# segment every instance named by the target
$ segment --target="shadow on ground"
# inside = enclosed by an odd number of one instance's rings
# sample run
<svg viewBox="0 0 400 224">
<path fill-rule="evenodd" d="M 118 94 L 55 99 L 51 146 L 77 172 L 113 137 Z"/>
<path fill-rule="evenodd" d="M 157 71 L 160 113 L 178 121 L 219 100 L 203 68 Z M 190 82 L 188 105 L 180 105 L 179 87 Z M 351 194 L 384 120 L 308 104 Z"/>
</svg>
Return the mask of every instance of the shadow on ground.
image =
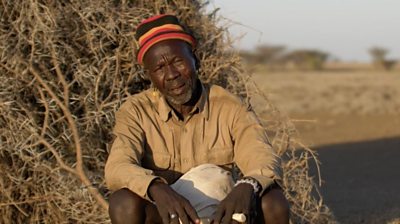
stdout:
<svg viewBox="0 0 400 224">
<path fill-rule="evenodd" d="M 385 223 L 400 217 L 400 137 L 370 141 L 322 146 L 315 148 L 318 152 L 321 165 L 321 172 L 323 181 L 321 192 L 325 202 L 331 209 L 340 223 Z M 311 170 L 311 175 L 316 175 L 316 170 L 314 166 Z"/>
</svg>

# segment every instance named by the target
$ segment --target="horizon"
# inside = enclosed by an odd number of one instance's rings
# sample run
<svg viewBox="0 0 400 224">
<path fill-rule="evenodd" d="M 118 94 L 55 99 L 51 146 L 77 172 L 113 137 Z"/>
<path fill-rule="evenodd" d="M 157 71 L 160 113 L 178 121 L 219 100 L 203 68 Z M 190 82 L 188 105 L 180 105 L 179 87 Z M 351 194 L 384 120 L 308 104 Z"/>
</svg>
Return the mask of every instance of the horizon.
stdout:
<svg viewBox="0 0 400 224">
<path fill-rule="evenodd" d="M 248 6 L 251 1 L 229 0 L 213 0 L 206 9 L 210 11 L 216 8 L 220 8 L 218 15 L 225 18 L 224 23 L 233 24 L 229 28 L 232 37 L 237 39 L 238 50 L 253 50 L 257 45 L 285 46 L 287 50 L 308 49 L 314 49 L 328 53 L 332 59 L 349 62 L 370 62 L 371 58 L 367 50 L 373 47 L 381 47 L 388 51 L 386 58 L 390 60 L 400 60 L 400 48 L 399 44 L 400 36 L 400 14 L 397 9 L 400 8 L 400 1 L 390 0 L 366 0 L 328 1 L 306 0 L 298 2 L 292 0 L 270 1 L 259 2 L 253 6 Z"/>
</svg>

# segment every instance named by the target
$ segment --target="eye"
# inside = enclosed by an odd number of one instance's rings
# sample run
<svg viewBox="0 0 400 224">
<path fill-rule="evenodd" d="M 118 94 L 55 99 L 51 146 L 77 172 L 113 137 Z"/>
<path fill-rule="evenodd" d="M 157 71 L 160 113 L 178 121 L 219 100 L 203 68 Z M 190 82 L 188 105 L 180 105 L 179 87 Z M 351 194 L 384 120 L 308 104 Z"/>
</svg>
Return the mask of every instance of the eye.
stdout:
<svg viewBox="0 0 400 224">
<path fill-rule="evenodd" d="M 183 59 L 181 58 L 175 58 L 173 62 L 175 65 L 181 65 L 183 63 Z"/>
<path fill-rule="evenodd" d="M 153 71 L 154 72 L 155 72 L 161 69 L 161 66 L 158 66 L 154 68 Z"/>
<path fill-rule="evenodd" d="M 157 65 L 153 70 L 153 72 L 157 72 L 161 70 L 162 70 L 163 66 L 164 65 Z"/>
</svg>

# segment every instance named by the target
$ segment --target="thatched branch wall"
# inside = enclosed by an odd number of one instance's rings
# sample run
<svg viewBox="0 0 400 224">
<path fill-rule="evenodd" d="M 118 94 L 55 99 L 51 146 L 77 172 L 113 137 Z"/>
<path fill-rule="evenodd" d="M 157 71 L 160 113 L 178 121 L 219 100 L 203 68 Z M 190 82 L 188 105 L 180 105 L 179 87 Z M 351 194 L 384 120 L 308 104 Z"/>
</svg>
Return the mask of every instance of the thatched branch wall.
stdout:
<svg viewBox="0 0 400 224">
<path fill-rule="evenodd" d="M 135 27 L 143 19 L 160 12 L 177 14 L 199 40 L 199 46 L 196 53 L 201 61 L 201 80 L 219 84 L 244 97 L 261 96 L 265 106 L 262 112 L 269 115 L 263 122 L 275 146 L 284 159 L 286 193 L 292 204 L 293 222 L 300 223 L 333 221 L 329 209 L 321 203 L 320 199 L 310 196 L 315 189 L 314 180 L 307 175 L 309 161 L 313 153 L 307 149 L 294 150 L 299 146 L 293 137 L 294 130 L 289 120 L 271 105 L 242 70 L 238 55 L 232 50 L 225 28 L 217 26 L 218 17 L 205 11 L 203 2 L 191 0 L 162 1 L 74 0 L 58 1 L 46 0 L 0 0 L 0 173 L 0 223 L 104 223 L 109 222 L 106 210 L 108 192 L 104 185 L 103 170 L 112 139 L 111 130 L 114 124 L 114 113 L 126 97 L 149 87 L 149 81 L 145 80 L 140 67 L 135 62 Z"/>
</svg>

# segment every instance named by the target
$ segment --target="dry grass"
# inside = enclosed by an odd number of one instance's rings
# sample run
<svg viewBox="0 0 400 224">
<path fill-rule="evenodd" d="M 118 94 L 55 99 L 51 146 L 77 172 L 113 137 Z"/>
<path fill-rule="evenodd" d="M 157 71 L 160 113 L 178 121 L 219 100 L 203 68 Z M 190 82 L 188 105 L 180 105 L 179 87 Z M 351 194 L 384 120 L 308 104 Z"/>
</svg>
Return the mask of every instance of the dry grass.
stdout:
<svg viewBox="0 0 400 224">
<path fill-rule="evenodd" d="M 257 70 L 253 77 L 263 91 L 267 92 L 272 103 L 287 113 L 293 120 L 304 141 L 303 142 L 314 146 L 338 143 L 363 141 L 391 137 L 400 136 L 400 119 L 399 115 L 400 111 L 400 70 L 385 71 L 366 68 L 366 64 L 361 65 L 346 64 L 321 71 L 268 71 L 264 69 Z M 264 108 L 257 108 L 262 116 Z M 257 99 L 254 99 L 254 104 L 259 104 Z"/>
<path fill-rule="evenodd" d="M 289 119 L 280 113 L 242 71 L 238 55 L 230 51 L 231 45 L 224 28 L 216 27 L 218 18 L 205 12 L 203 3 L 196 1 L 124 1 L 88 0 L 78 1 L 18 0 L 14 1 L 0 0 L 0 97 L 0 190 L 0 223 L 109 223 L 106 210 L 108 190 L 104 187 L 103 171 L 104 165 L 112 139 L 111 130 L 114 120 L 114 113 L 126 97 L 149 87 L 149 82 L 143 79 L 141 68 L 135 62 L 135 52 L 134 27 L 144 18 L 157 13 L 164 12 L 177 14 L 194 32 L 200 43 L 197 54 L 201 61 L 201 78 L 205 81 L 219 84 L 248 99 L 255 95 L 260 96 L 270 117 L 264 121 L 274 145 L 283 157 L 284 181 L 287 196 L 292 203 L 293 223 L 333 223 L 332 215 L 321 199 L 312 197 L 311 193 L 317 189 L 313 179 L 307 175 L 309 159 L 316 161 L 314 152 L 305 148 L 298 150 L 299 142 L 294 139 L 295 130 Z"/>
<path fill-rule="evenodd" d="M 278 107 L 291 114 L 303 114 L 319 112 L 323 112 L 336 115 L 345 114 L 370 115 L 400 114 L 400 71 L 387 72 L 383 71 L 370 70 L 331 71 L 304 72 L 258 72 L 254 77 L 261 85 L 262 90 L 267 91 L 273 103 L 278 105 Z"/>
</svg>

